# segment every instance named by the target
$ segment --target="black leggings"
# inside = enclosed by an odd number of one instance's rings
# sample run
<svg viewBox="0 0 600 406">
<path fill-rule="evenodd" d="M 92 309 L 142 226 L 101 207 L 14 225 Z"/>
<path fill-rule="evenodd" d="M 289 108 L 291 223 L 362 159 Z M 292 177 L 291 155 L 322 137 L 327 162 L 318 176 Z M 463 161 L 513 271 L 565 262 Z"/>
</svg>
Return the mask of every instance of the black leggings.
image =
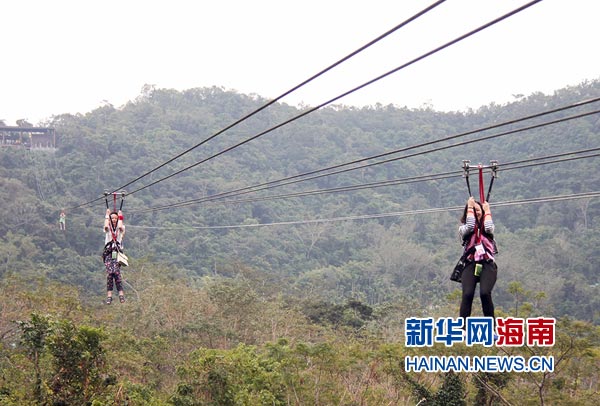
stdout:
<svg viewBox="0 0 600 406">
<path fill-rule="evenodd" d="M 466 327 L 466 318 L 471 315 L 472 303 L 474 298 L 475 288 L 478 281 L 480 285 L 480 293 L 483 315 L 487 317 L 494 317 L 494 305 L 492 299 L 491 293 L 497 278 L 497 267 L 495 262 L 487 262 L 483 263 L 483 268 L 479 277 L 474 275 L 475 262 L 468 262 L 462 273 L 462 301 L 460 307 L 460 317 L 465 318 L 464 324 Z"/>
</svg>

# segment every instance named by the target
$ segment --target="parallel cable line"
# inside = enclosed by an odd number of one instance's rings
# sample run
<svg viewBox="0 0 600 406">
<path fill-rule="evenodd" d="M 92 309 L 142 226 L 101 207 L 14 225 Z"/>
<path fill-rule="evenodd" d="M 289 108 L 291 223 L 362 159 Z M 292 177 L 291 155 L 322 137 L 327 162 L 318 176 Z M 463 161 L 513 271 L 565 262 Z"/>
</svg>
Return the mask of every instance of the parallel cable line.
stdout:
<svg viewBox="0 0 600 406">
<path fill-rule="evenodd" d="M 395 186 L 404 184 L 417 183 L 427 181 L 434 181 L 462 177 L 463 170 L 435 174 L 425 175 L 407 178 L 361 184 L 349 186 L 292 193 L 243 199 L 216 201 L 209 201 L 206 203 L 219 204 L 231 204 L 248 203 L 260 201 L 265 201 L 318 195 L 323 194 L 344 192 L 390 186 Z M 600 153 L 588 155 L 565 158 L 545 162 L 517 165 L 513 167 L 504 168 L 508 163 L 502 165 L 503 168 L 498 167 L 498 172 L 549 164 L 559 163 L 588 158 L 600 157 Z M 537 158 L 520 162 L 524 162 L 545 159 L 549 157 Z M 559 154 L 560 156 L 578 153 L 577 151 L 569 153 Z M 600 148 L 594 148 L 593 150 L 600 150 Z"/>
<path fill-rule="evenodd" d="M 488 140 L 500 137 L 564 122 L 600 113 L 599 109 L 594 111 L 583 113 L 525 127 L 486 136 L 471 140 L 456 143 L 410 154 L 344 169 L 300 179 L 296 179 L 299 175 L 273 181 L 258 185 L 251 186 L 217 194 L 210 196 L 162 206 L 157 206 L 149 208 L 148 210 L 161 210 L 188 204 L 198 203 L 260 191 L 320 178 L 392 162 L 412 157 L 426 154 L 469 144 Z M 443 139 L 422 144 L 418 146 L 431 144 L 455 138 L 458 136 L 451 136 Z M 401 152 L 412 149 L 417 147 L 407 147 L 397 151 Z M 353 162 L 361 162 L 372 159 L 374 157 L 369 157 Z M 376 156 L 388 155 L 391 153 L 381 154 Z"/>
<path fill-rule="evenodd" d="M 167 209 L 168 208 L 178 208 L 200 203 L 225 204 L 247 203 L 252 202 L 291 198 L 317 195 L 321 194 L 345 192 L 386 186 L 390 186 L 408 183 L 413 183 L 432 180 L 439 180 L 461 176 L 462 171 L 454 171 L 445 173 L 433 175 L 424 175 L 407 178 L 391 180 L 362 184 L 325 189 L 319 189 L 307 191 L 276 195 L 234 200 L 221 200 L 217 199 L 205 200 L 201 202 L 182 202 L 178 204 L 174 204 L 167 207 L 151 208 L 129 211 L 133 214 Z"/>
<path fill-rule="evenodd" d="M 518 165 L 512 167 L 501 169 L 499 167 L 498 171 L 504 171 L 516 169 L 521 169 L 536 166 L 555 163 L 569 162 L 570 161 L 589 158 L 598 157 L 600 156 L 600 152 L 596 154 L 574 157 L 559 159 L 553 161 L 534 163 Z M 537 158 L 534 160 L 545 159 L 547 158 Z M 594 148 L 593 150 L 600 150 L 600 148 Z M 564 153 L 559 155 L 565 155 Z M 528 162 L 526 161 L 520 161 L 523 162 Z M 566 153 L 569 154 L 571 153 Z"/>
<path fill-rule="evenodd" d="M 288 90 L 257 109 L 237 120 L 216 133 L 197 144 L 191 147 L 149 171 L 120 187 L 117 189 L 122 189 L 130 185 L 179 158 L 197 148 L 244 121 L 270 106 L 305 85 L 329 71 L 371 46 L 430 11 L 442 3 L 447 0 L 439 0 L 414 15 L 408 19 L 401 23 L 354 51 L 307 79 Z"/>
<path fill-rule="evenodd" d="M 188 170 L 215 158 L 252 141 L 262 136 L 286 125 L 342 98 L 350 94 L 374 83 L 392 74 L 440 51 L 463 40 L 520 12 L 543 0 L 534 0 L 505 14 L 475 29 L 452 40 L 408 62 L 339 95 L 331 99 L 305 111 L 283 122 L 257 134 L 193 164 L 185 167 L 173 173 L 139 188 L 129 193 L 130 194 L 136 193 Z"/>
<path fill-rule="evenodd" d="M 434 181 L 462 177 L 464 172 L 463 170 L 458 170 L 443 173 L 431 174 L 410 177 L 376 182 L 365 183 L 347 186 L 324 189 L 320 189 L 283 194 L 231 200 L 208 200 L 201 202 L 184 202 L 180 204 L 174 204 L 169 208 L 178 208 L 198 203 L 221 204 L 235 204 L 303 197 L 324 194 L 354 191 L 366 189 L 429 181 Z M 498 172 L 524 168 L 549 164 L 559 163 L 588 158 L 599 157 L 600 153 L 595 154 L 557 159 L 550 161 L 534 163 L 532 162 L 551 159 L 597 151 L 600 151 L 600 148 L 592 148 L 583 150 L 574 151 L 540 157 L 498 164 Z M 150 208 L 149 209 L 133 210 L 129 212 L 132 214 L 154 211 Z M 490 168 L 486 168 L 484 171 L 488 172 Z"/>
<path fill-rule="evenodd" d="M 359 184 L 333 188 L 323 189 L 318 189 L 285 194 L 264 196 L 251 198 L 230 200 L 209 200 L 199 203 L 218 204 L 239 204 L 282 199 L 303 197 L 324 194 L 346 192 L 374 188 L 399 185 L 427 181 L 434 181 L 462 177 L 464 172 L 463 170 L 415 176 L 405 178 Z M 600 147 L 580 150 L 515 161 L 498 164 L 497 172 L 504 172 L 512 170 L 551 164 L 567 162 L 583 159 L 600 157 L 600 153 L 586 155 L 578 155 L 591 152 L 600 151 Z M 151 209 L 129 210 L 130 215 L 152 211 Z M 175 208 L 184 207 L 195 203 L 186 202 L 181 204 L 170 207 Z M 485 168 L 483 172 L 489 172 L 491 168 Z M 569 155 L 577 155 L 580 156 L 566 157 Z M 544 162 L 536 162 L 541 160 L 547 160 Z M 548 160 L 553 158 L 559 158 L 561 159 Z"/>
<path fill-rule="evenodd" d="M 269 223 L 226 225 L 227 226 L 184 226 L 172 227 L 133 225 L 129 224 L 128 227 L 143 229 L 170 229 L 179 230 L 183 229 L 206 230 L 231 229 L 252 228 L 275 226 L 281 226 L 311 224 L 375 219 L 391 217 L 398 217 L 410 215 L 441 213 L 459 211 L 464 210 L 464 206 L 449 206 L 451 207 L 412 210 L 375 214 L 316 219 L 312 219 Z M 499 202 L 493 204 L 493 208 L 500 208 L 528 204 L 554 202 L 561 201 L 600 197 L 600 191 L 583 193 L 551 196 Z"/>
<path fill-rule="evenodd" d="M 399 24 L 347 55 L 305 80 L 251 112 L 225 127 L 199 143 L 178 154 L 147 172 L 139 176 L 125 184 L 115 189 L 113 192 L 117 192 L 138 181 L 188 153 L 213 139 L 272 105 L 302 87 L 368 48 L 378 42 L 417 19 L 446 1 L 447 0 L 438 0 Z M 70 209 L 70 210 L 90 204 L 102 199 L 102 196 L 97 199 L 81 204 Z M 137 192 L 142 189 L 138 189 L 131 193 Z M 169 177 L 159 180 L 160 181 L 167 179 Z M 172 176 L 181 172 L 178 172 L 171 175 Z M 144 186 L 149 187 L 150 185 Z"/>
</svg>

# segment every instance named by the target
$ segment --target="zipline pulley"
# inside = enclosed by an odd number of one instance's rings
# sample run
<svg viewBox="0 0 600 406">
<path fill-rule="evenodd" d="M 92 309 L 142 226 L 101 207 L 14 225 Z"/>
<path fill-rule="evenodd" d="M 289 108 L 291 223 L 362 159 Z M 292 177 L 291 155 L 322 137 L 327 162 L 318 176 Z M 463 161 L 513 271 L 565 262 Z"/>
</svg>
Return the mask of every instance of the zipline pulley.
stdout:
<svg viewBox="0 0 600 406">
<path fill-rule="evenodd" d="M 489 201 L 493 184 L 495 179 L 497 176 L 497 171 L 498 161 L 496 160 L 491 160 L 490 163 L 491 173 L 491 177 L 490 184 L 488 190 L 486 201 Z"/>
<path fill-rule="evenodd" d="M 477 167 L 478 171 L 479 189 L 479 194 L 480 202 L 483 203 L 489 201 L 494 181 L 498 177 L 497 173 L 498 167 L 498 160 L 491 160 L 490 165 L 486 166 L 480 163 Z M 469 177 L 470 171 L 470 160 L 463 160 L 463 177 L 465 177 L 466 182 L 469 194 L 469 196 L 473 196 L 471 189 Z M 490 169 L 491 173 L 491 178 L 487 194 L 487 198 L 484 192 L 484 184 L 483 173 L 484 169 Z"/>
<path fill-rule="evenodd" d="M 104 191 L 106 206 L 107 209 L 111 208 L 109 206 L 108 196 L 111 195 L 113 196 L 113 211 L 117 212 L 117 198 L 120 198 L 120 201 L 119 210 L 122 210 L 126 194 L 126 190 L 122 190 L 119 192 L 114 192 L 110 193 L 106 188 Z"/>
<path fill-rule="evenodd" d="M 472 196 L 469 180 L 469 170 L 470 160 L 463 160 L 463 177 L 465 177 L 469 194 L 469 196 Z"/>
</svg>

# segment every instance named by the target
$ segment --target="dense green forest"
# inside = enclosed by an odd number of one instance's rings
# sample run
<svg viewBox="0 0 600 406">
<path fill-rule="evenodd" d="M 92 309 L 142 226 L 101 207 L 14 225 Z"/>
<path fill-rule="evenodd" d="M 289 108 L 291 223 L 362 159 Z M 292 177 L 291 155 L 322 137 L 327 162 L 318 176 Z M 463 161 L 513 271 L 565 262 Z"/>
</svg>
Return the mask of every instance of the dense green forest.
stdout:
<svg viewBox="0 0 600 406">
<path fill-rule="evenodd" d="M 309 109 L 277 103 L 203 144 L 204 140 L 268 102 L 260 97 L 211 87 L 181 91 L 145 87 L 137 99 L 117 108 L 108 104 L 84 115 L 60 115 L 41 125 L 56 128 L 57 150 L 0 148 L 1 213 L 0 238 L 0 405 L 50 404 L 55 405 L 338 405 L 428 404 L 598 404 L 600 371 L 600 200 L 593 198 L 493 206 L 497 203 L 600 191 L 598 157 L 543 164 L 537 158 L 600 147 L 600 116 L 595 114 L 559 121 L 597 108 L 597 102 L 485 131 L 472 131 L 600 97 L 600 81 L 591 81 L 547 95 L 537 93 L 508 104 L 484 106 L 475 111 L 451 113 L 380 105 L 360 108 L 339 105 L 322 108 L 274 130 L 265 132 Z M 501 167 L 490 198 L 496 226 L 499 278 L 493 294 L 498 316 L 557 317 L 557 344 L 551 348 L 512 348 L 509 352 L 553 354 L 560 362 L 553 374 L 406 374 L 401 366 L 405 355 L 403 325 L 405 317 L 457 317 L 460 287 L 448 277 L 461 252 L 457 229 L 461 210 L 419 211 L 463 207 L 469 194 L 462 173 L 462 160 L 485 164 L 497 159 Z M 131 263 L 124 271 L 127 303 L 104 306 L 105 276 L 101 256 L 103 241 L 104 191 L 117 189 L 188 149 L 192 150 L 125 188 L 126 251 Z M 374 156 L 358 169 L 238 196 L 203 202 L 208 197 Z M 275 196 L 448 173 L 453 176 L 296 197 Z M 499 349 L 437 346 L 420 351 L 432 354 L 487 354 Z M 62 207 L 67 210 L 67 230 L 59 231 L 57 218 Z M 502 164 L 521 161 L 536 163 L 512 170 L 502 170 Z M 229 151 L 230 147 L 263 132 L 262 136 Z M 470 132 L 467 136 L 441 142 L 437 140 Z M 480 314 L 479 299 L 474 300 L 474 314 Z M 143 188 L 180 170 L 175 176 Z M 364 165 L 396 157 L 384 164 Z"/>
</svg>

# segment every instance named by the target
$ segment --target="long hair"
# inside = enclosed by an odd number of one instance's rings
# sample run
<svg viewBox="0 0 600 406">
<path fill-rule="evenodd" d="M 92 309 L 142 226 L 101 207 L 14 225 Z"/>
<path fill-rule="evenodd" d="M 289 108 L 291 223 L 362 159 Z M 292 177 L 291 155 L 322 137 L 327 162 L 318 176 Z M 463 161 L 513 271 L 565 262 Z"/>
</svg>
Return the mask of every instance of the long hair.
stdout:
<svg viewBox="0 0 600 406">
<path fill-rule="evenodd" d="M 475 217 L 476 223 L 480 230 L 483 230 L 483 222 L 485 214 L 485 212 L 481 203 L 477 201 L 474 202 L 480 207 L 482 213 L 480 219 L 477 219 L 477 217 Z M 460 220 L 461 224 L 465 224 L 466 222 L 467 212 L 468 208 L 468 204 L 466 204 L 461 218 Z"/>
</svg>

